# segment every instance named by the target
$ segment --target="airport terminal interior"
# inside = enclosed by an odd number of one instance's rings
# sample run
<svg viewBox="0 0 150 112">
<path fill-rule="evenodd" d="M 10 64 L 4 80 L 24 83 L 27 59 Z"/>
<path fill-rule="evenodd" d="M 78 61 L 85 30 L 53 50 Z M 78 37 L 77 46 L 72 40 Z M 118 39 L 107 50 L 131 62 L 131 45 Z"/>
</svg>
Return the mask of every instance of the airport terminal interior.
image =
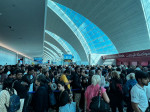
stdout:
<svg viewBox="0 0 150 112">
<path fill-rule="evenodd" d="M 0 112 L 150 112 L 149 103 L 150 105 L 150 0 L 0 0 Z M 100 102 L 100 106 L 92 99 L 96 97 L 96 102 Z"/>
</svg>

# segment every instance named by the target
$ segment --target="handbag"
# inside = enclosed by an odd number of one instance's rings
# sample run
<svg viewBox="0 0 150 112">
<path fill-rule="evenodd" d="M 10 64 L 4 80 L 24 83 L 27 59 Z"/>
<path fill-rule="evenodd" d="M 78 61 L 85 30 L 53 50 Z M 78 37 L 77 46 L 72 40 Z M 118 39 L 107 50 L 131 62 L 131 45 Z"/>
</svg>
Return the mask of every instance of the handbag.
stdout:
<svg viewBox="0 0 150 112">
<path fill-rule="evenodd" d="M 98 111 L 103 112 L 110 112 L 110 106 L 102 97 L 100 100 L 100 110 Z M 101 86 L 100 89 L 101 91 Z"/>
<path fill-rule="evenodd" d="M 56 105 L 56 101 L 54 93 L 55 92 L 51 92 L 49 95 L 49 100 L 50 106 L 52 106 Z"/>
<path fill-rule="evenodd" d="M 70 103 L 69 103 L 64 106 L 59 107 L 59 112 L 76 112 L 76 102 L 72 102 Z"/>
<path fill-rule="evenodd" d="M 101 92 L 99 92 L 98 96 L 96 96 L 92 98 L 92 102 L 90 103 L 90 107 L 89 107 L 91 110 L 91 112 L 109 112 L 110 111 L 110 107 L 108 103 L 105 102 L 103 98 L 100 97 L 100 94 Z M 101 91 L 101 87 L 100 86 L 100 91 Z"/>
<path fill-rule="evenodd" d="M 89 108 L 91 111 L 92 112 L 99 112 L 100 108 L 101 101 L 100 103 L 101 100 L 100 94 L 100 92 L 98 95 L 92 98 Z"/>
<path fill-rule="evenodd" d="M 100 101 L 100 112 L 110 112 L 110 105 L 106 102 L 105 102 L 103 98 L 101 98 Z"/>
</svg>

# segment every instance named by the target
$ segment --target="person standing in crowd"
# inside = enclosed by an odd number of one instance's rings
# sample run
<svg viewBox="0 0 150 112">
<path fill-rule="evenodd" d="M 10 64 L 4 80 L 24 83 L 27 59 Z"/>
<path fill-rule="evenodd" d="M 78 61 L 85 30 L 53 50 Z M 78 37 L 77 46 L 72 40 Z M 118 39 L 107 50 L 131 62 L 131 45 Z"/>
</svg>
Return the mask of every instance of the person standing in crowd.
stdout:
<svg viewBox="0 0 150 112">
<path fill-rule="evenodd" d="M 2 74 L 4 70 L 3 66 L 1 64 L 0 67 L 0 85 L 2 82 Z"/>
<path fill-rule="evenodd" d="M 6 66 L 4 66 L 3 71 L 1 77 L 1 82 L 3 82 L 8 76 L 7 77 L 8 67 Z"/>
<path fill-rule="evenodd" d="M 59 81 L 61 82 L 58 82 L 58 88 L 60 92 L 59 99 L 59 107 L 64 106 L 69 103 L 70 103 L 69 93 L 68 95 L 69 89 L 68 88 L 63 81 Z"/>
<path fill-rule="evenodd" d="M 43 69 L 40 65 L 38 68 L 38 74 L 42 74 Z"/>
<path fill-rule="evenodd" d="M 28 73 L 23 76 L 22 79 L 23 82 L 22 83 L 24 82 L 28 84 L 24 87 L 26 87 L 27 94 L 27 98 L 26 96 L 24 103 L 24 107 L 23 112 L 29 112 L 29 106 L 31 102 L 33 93 L 32 93 L 34 89 L 34 84 L 33 84 L 35 79 L 33 75 L 34 73 L 34 68 L 33 67 L 29 67 L 28 69 Z"/>
<path fill-rule="evenodd" d="M 48 101 L 49 103 L 48 98 L 49 100 L 48 92 L 48 88 L 47 81 L 44 75 L 38 75 L 36 79 L 35 83 L 37 86 L 37 90 L 36 91 L 33 99 L 34 101 L 33 107 L 35 112 L 48 112 L 48 106 L 49 108 Z"/>
<path fill-rule="evenodd" d="M 124 100 L 127 105 L 127 112 L 133 112 L 133 110 L 131 104 L 131 97 L 130 92 L 132 88 L 137 82 L 135 78 L 135 73 L 132 73 L 128 74 L 126 78 L 127 80 L 127 81 L 123 87 Z"/>
<path fill-rule="evenodd" d="M 148 111 L 149 110 L 148 112 L 150 111 L 150 72 L 148 72 L 148 76 L 149 80 L 148 86 L 144 86 L 146 87 L 146 92 L 149 105 Z"/>
<path fill-rule="evenodd" d="M 72 81 L 67 79 L 67 75 L 70 75 L 70 71 L 69 70 L 65 70 L 63 74 L 61 75 L 60 80 L 61 81 L 63 81 L 67 86 L 69 90 L 70 88 L 70 84 Z"/>
<path fill-rule="evenodd" d="M 16 72 L 17 70 L 16 69 L 12 69 L 11 71 L 11 75 L 13 75 L 9 78 L 12 78 L 14 81 L 16 78 Z"/>
<path fill-rule="evenodd" d="M 68 93 L 69 91 L 68 87 L 67 87 L 63 81 L 59 81 L 61 82 L 58 82 L 58 89 L 60 90 L 59 99 L 59 112 L 76 112 L 76 103 L 71 101 L 71 100 Z"/>
<path fill-rule="evenodd" d="M 13 82 L 12 87 L 16 90 L 19 97 L 20 97 L 20 101 L 23 102 L 21 103 L 24 104 L 24 101 L 27 95 L 27 91 L 25 86 L 29 84 L 26 84 L 28 83 L 22 82 L 22 78 L 23 72 L 21 70 L 17 70 L 16 73 L 16 80 Z M 22 106 L 23 109 L 23 105 L 20 105 Z"/>
<path fill-rule="evenodd" d="M 81 82 L 81 84 L 84 89 L 84 90 L 81 91 L 81 95 L 80 106 L 81 109 L 84 109 L 85 102 L 85 98 L 84 94 L 86 89 L 88 85 L 88 77 L 85 73 L 85 68 L 81 68 L 80 73 L 81 78 L 80 76 Z"/>
<path fill-rule="evenodd" d="M 98 96 L 99 92 L 101 93 L 100 96 L 104 98 L 104 99 L 108 104 L 110 102 L 109 98 L 106 92 L 106 89 L 102 87 L 101 86 L 101 90 L 100 91 L 100 87 L 99 83 L 100 85 L 100 80 L 101 80 L 99 75 L 93 75 L 92 78 L 92 84 L 89 86 L 87 88 L 85 92 L 85 110 L 83 111 L 88 112 L 90 112 L 89 106 L 90 106 L 91 101 L 93 97 Z"/>
<path fill-rule="evenodd" d="M 22 63 L 21 67 L 21 71 L 23 75 L 25 72 L 25 67 Z"/>
<path fill-rule="evenodd" d="M 12 89 L 13 80 L 10 78 L 8 78 L 4 80 L 3 85 L 2 91 L 0 93 L 0 112 L 7 112 L 6 106 L 9 107 L 10 97 L 10 93 L 13 93 L 17 95 L 17 93 L 15 89 L 13 87 Z M 16 112 L 22 112 L 23 103 L 21 100 L 21 105 L 19 110 Z"/>
<path fill-rule="evenodd" d="M 45 71 L 44 74 L 48 83 L 51 83 L 51 79 L 49 77 L 49 72 L 47 71 Z"/>
<path fill-rule="evenodd" d="M 112 112 L 116 112 L 117 107 L 119 111 L 119 112 L 123 112 L 123 96 L 122 83 L 122 79 L 121 81 L 120 76 L 117 71 L 113 71 L 112 74 L 112 79 L 110 80 L 109 91 L 110 102 L 110 106 L 112 110 Z"/>
<path fill-rule="evenodd" d="M 135 112 L 145 112 L 148 106 L 148 100 L 146 94 L 146 88 L 145 90 L 144 86 L 147 86 L 149 81 L 148 77 L 148 73 L 146 73 L 141 71 L 137 71 L 136 70 L 135 75 L 137 82 L 137 84 L 132 87 L 131 92 L 131 101 L 132 107 Z"/>
<path fill-rule="evenodd" d="M 76 102 L 77 108 L 76 107 L 77 111 L 78 112 L 80 111 L 79 102 L 80 104 L 81 95 L 81 91 L 84 90 L 84 89 L 81 84 L 80 75 L 79 77 L 80 72 L 80 68 L 78 65 L 75 69 L 75 73 L 73 75 L 73 79 L 71 80 L 73 80 L 72 84 L 72 88 L 76 90 L 74 91 L 73 90 L 74 94 L 74 101 Z M 79 89 L 77 90 L 75 89 Z"/>
</svg>

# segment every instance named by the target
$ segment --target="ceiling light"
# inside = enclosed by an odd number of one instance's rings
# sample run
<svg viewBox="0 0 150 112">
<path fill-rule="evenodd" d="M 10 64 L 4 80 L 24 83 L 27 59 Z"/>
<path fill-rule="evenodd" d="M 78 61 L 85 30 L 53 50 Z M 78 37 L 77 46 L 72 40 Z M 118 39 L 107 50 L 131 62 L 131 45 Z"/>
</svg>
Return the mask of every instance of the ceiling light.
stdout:
<svg viewBox="0 0 150 112">
<path fill-rule="evenodd" d="M 1 43 L 0 42 L 0 46 L 4 48 L 14 52 L 27 58 L 32 59 L 31 57 L 27 56 L 24 54 L 13 49 Z"/>
</svg>

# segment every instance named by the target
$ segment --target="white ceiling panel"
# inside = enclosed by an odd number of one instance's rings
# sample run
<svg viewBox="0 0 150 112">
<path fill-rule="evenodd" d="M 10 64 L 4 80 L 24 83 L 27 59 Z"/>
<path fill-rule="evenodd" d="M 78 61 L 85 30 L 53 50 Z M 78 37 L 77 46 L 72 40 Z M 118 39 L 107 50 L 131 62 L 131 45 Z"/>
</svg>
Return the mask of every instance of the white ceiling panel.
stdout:
<svg viewBox="0 0 150 112">
<path fill-rule="evenodd" d="M 81 0 L 52 0 L 59 3 L 77 12 L 85 17 L 98 26 L 110 39 L 113 42 L 117 49 L 119 53 L 133 51 L 141 50 L 150 49 L 150 42 L 147 29 L 143 11 L 142 6 L 140 0 L 87 0 L 89 1 Z"/>
<path fill-rule="evenodd" d="M 18 51 L 27 55 L 27 56 L 34 57 L 42 56 L 43 50 L 43 45 L 44 27 L 45 1 L 46 0 L 0 0 L 0 14 L 1 12 L 0 19 L 0 42 Z"/>
</svg>

